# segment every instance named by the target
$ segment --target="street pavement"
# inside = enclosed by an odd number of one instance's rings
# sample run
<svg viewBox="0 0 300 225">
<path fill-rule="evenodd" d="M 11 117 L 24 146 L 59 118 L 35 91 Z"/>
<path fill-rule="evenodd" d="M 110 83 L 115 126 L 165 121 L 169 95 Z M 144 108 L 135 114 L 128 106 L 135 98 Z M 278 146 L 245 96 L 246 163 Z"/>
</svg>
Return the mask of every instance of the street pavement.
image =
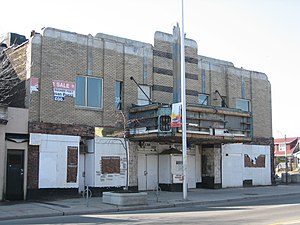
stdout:
<svg viewBox="0 0 300 225">
<path fill-rule="evenodd" d="M 62 199 L 50 201 L 14 201 L 8 202 L 6 201 L 0 202 L 0 220 L 6 220 L 22 218 L 34 218 L 56 216 L 72 215 L 91 214 L 109 212 L 134 211 L 138 210 L 177 207 L 188 205 L 205 205 L 221 203 L 228 201 L 234 201 L 257 198 L 270 198 L 278 196 L 291 195 L 300 195 L 300 184 L 291 184 L 287 185 L 264 186 L 252 187 L 235 188 L 217 189 L 190 189 L 187 194 L 187 200 L 183 200 L 183 192 L 169 192 L 161 191 L 157 193 L 153 191 L 148 192 L 148 205 L 126 206 L 119 206 L 102 203 L 102 197 L 83 198 Z"/>
</svg>

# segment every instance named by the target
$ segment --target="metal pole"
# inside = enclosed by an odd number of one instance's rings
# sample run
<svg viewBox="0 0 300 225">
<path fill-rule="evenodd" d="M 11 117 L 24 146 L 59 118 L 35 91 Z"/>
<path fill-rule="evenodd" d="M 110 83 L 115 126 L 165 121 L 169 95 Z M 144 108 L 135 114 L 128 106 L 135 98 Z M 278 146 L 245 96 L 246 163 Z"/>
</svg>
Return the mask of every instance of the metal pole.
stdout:
<svg viewBox="0 0 300 225">
<path fill-rule="evenodd" d="M 126 119 L 124 113 L 121 111 L 120 111 L 123 118 L 123 137 L 125 145 L 124 150 L 125 148 L 126 156 L 126 179 L 125 190 L 128 191 L 129 175 L 129 155 L 127 142 L 126 135 Z"/>
<path fill-rule="evenodd" d="M 285 181 L 287 185 L 288 183 L 288 175 L 287 168 L 288 164 L 287 159 L 287 152 L 286 139 L 286 135 L 284 135 L 284 139 L 285 149 Z"/>
<path fill-rule="evenodd" d="M 89 207 L 89 188 L 87 185 L 86 190 L 86 206 Z"/>
<path fill-rule="evenodd" d="M 185 46 L 184 19 L 184 0 L 182 0 L 182 4 L 181 10 L 182 8 L 181 17 L 181 68 L 181 94 L 182 114 L 182 157 L 183 165 L 182 163 L 183 181 L 183 199 L 187 201 L 187 151 L 186 130 L 186 94 L 185 73 Z"/>
<path fill-rule="evenodd" d="M 141 87 L 135 80 L 131 75 L 130 79 L 134 81 L 134 82 L 142 92 L 147 98 L 151 104 L 152 103 L 153 103 L 151 99 L 150 98 Z"/>
</svg>

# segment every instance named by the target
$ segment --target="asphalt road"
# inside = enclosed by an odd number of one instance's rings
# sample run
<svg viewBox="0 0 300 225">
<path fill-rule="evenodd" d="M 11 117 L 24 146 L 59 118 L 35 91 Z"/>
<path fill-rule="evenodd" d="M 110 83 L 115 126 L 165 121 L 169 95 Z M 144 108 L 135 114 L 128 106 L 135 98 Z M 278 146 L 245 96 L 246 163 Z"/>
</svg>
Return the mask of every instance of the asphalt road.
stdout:
<svg viewBox="0 0 300 225">
<path fill-rule="evenodd" d="M 300 224 L 300 195 L 296 195 L 287 197 L 281 196 L 275 198 L 253 199 L 249 200 L 226 202 L 226 203 L 202 206 L 200 205 L 162 209 L 105 214 L 83 215 L 69 216 L 23 219 L 6 221 L 1 221 L 0 224 L 7 224 L 11 225 L 16 224 L 21 224 L 25 225 L 34 224 L 34 225 L 41 224 L 54 224 L 73 225 L 78 224 L 83 225 L 106 224 L 167 224 L 203 224 L 207 225 L 218 224 L 226 225 L 241 224 L 266 224 L 270 225 L 289 224 Z"/>
</svg>

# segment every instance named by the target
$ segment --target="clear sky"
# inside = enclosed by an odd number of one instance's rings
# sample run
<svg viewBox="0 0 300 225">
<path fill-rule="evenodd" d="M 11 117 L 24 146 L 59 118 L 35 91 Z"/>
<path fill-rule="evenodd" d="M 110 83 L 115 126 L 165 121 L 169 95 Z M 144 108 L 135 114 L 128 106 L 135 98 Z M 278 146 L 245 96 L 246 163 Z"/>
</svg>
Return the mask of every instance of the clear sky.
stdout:
<svg viewBox="0 0 300 225">
<path fill-rule="evenodd" d="M 298 63 L 300 65 L 300 0 L 184 0 L 185 10 L 184 27 L 187 38 L 194 39 L 198 44 L 198 54 L 232 62 L 237 67 L 242 67 L 248 70 L 263 72 L 267 74 L 272 86 L 273 136 L 282 137 L 285 133 L 288 137 L 295 136 L 300 136 L 299 107 L 298 103 L 299 99 L 298 87 L 300 83 Z M 94 35 L 99 32 L 141 41 L 153 44 L 154 32 L 159 31 L 171 33 L 175 24 L 181 20 L 181 0 L 55 0 L 16 0 L 12 1 L 4 1 L 1 5 L 0 14 L 2 19 L 0 25 L 0 35 L 9 32 L 13 32 L 29 36 L 31 30 L 39 31 L 44 27 L 52 27 L 83 34 L 90 34 Z"/>
</svg>

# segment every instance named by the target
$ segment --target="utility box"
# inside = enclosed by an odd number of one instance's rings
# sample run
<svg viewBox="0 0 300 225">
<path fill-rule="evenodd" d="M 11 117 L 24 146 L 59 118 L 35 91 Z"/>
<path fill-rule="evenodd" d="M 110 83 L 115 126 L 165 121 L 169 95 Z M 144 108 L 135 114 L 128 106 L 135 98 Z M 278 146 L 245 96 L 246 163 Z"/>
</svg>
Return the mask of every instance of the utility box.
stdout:
<svg viewBox="0 0 300 225">
<path fill-rule="evenodd" d="M 171 191 L 182 191 L 182 182 L 183 184 L 182 175 L 182 155 L 176 154 L 163 154 L 159 155 L 159 186 L 160 186 L 162 190 Z M 195 161 L 195 155 L 188 155 L 188 178 L 187 176 L 188 182 L 188 188 L 196 188 L 196 184 Z"/>
</svg>

